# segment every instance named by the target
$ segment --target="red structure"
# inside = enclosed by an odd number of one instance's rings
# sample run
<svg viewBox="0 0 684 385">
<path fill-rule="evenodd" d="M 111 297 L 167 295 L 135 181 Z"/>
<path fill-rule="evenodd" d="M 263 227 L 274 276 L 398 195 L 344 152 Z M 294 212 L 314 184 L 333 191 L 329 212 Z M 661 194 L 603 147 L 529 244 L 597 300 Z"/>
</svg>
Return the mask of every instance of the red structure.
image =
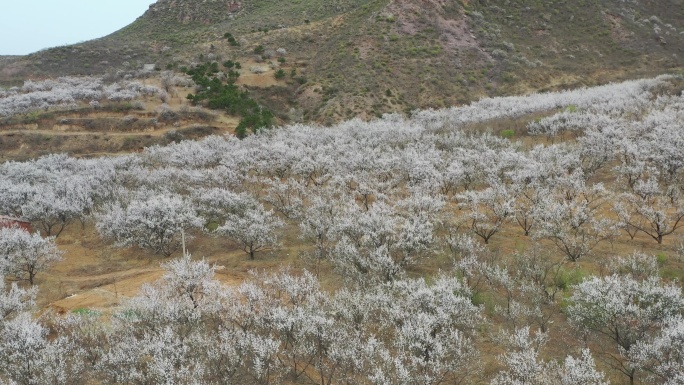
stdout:
<svg viewBox="0 0 684 385">
<path fill-rule="evenodd" d="M 0 216 L 0 228 L 8 228 L 17 227 L 29 232 L 33 231 L 32 230 L 30 222 L 17 218 L 6 216 Z"/>
</svg>

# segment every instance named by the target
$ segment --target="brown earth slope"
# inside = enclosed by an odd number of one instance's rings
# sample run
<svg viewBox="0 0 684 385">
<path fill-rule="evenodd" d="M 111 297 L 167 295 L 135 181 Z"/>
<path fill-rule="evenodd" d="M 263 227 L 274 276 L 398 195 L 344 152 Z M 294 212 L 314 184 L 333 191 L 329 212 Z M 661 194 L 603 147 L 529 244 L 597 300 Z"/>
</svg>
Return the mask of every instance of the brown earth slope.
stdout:
<svg viewBox="0 0 684 385">
<path fill-rule="evenodd" d="M 357 116 L 368 118 L 388 112 L 409 112 L 417 108 L 449 106 L 488 96 L 589 85 L 657 73 L 681 71 L 684 64 L 684 0 L 672 0 L 628 2 L 614 0 L 458 1 L 434 0 L 337 0 L 333 1 L 219 0 L 210 2 L 194 0 L 160 0 L 129 26 L 107 37 L 71 46 L 52 48 L 28 56 L 0 58 L 0 84 L 16 84 L 27 78 L 51 77 L 68 74 L 99 74 L 109 71 L 132 71 L 152 62 L 159 68 L 177 68 L 204 60 L 254 60 L 271 67 L 282 66 L 287 75 L 284 81 L 253 89 L 253 95 L 284 119 L 330 122 Z M 233 35 L 235 43 L 229 43 L 226 33 Z"/>
</svg>

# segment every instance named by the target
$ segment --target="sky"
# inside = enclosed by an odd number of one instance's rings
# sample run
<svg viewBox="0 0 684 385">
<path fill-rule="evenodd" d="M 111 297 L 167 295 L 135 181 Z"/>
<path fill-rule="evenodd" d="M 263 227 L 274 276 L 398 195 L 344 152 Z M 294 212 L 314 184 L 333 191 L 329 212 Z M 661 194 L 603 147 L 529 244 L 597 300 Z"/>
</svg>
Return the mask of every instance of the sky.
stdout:
<svg viewBox="0 0 684 385">
<path fill-rule="evenodd" d="M 23 55 L 47 48 L 76 43 L 105 36 L 126 26 L 142 15 L 155 0 L 0 0 L 0 55 Z"/>
</svg>

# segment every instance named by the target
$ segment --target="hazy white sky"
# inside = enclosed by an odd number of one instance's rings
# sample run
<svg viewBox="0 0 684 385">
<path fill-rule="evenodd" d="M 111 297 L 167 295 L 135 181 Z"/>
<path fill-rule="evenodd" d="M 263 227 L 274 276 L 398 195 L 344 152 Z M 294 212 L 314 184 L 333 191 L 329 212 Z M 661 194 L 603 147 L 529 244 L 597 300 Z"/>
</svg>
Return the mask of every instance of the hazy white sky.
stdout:
<svg viewBox="0 0 684 385">
<path fill-rule="evenodd" d="M 21 55 L 31 53 L 46 48 L 79 42 L 105 36 L 120 29 L 134 21 L 138 17 L 142 15 L 155 0 L 0 0 L 0 55 Z"/>
</svg>

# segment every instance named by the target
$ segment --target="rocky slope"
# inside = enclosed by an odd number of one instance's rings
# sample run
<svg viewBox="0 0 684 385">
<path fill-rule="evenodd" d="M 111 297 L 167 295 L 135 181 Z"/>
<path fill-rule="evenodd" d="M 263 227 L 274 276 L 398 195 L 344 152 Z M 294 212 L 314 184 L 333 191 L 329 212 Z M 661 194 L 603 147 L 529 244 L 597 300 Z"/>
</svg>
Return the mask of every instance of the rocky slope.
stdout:
<svg viewBox="0 0 684 385">
<path fill-rule="evenodd" d="M 681 71 L 684 59 L 684 0 L 560 0 L 449 1 L 445 0 L 339 0 L 331 1 L 309 0 L 160 0 L 135 22 L 110 36 L 76 45 L 54 48 L 26 56 L 0 59 L 0 84 L 14 84 L 26 78 L 136 70 L 149 63 L 160 69 L 171 69 L 206 60 L 233 60 L 282 67 L 287 75 L 287 82 L 274 86 L 253 88 L 253 93 L 283 119 L 330 122 L 356 116 L 367 118 L 389 112 L 408 112 L 418 108 L 450 106 L 487 96 L 590 85 L 639 76 Z M 233 44 L 225 37 L 227 32 L 234 38 Z"/>
</svg>

